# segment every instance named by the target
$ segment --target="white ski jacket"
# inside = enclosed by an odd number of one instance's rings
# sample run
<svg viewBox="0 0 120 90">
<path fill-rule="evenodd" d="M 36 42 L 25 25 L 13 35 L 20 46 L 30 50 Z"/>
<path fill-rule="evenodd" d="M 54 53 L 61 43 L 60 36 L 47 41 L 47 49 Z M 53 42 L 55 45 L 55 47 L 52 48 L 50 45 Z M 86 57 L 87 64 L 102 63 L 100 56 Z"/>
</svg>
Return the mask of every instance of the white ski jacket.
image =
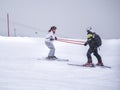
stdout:
<svg viewBox="0 0 120 90">
<path fill-rule="evenodd" d="M 54 41 L 56 36 L 55 35 L 53 32 L 49 32 L 46 37 L 45 40 L 47 42 L 53 42 Z"/>
</svg>

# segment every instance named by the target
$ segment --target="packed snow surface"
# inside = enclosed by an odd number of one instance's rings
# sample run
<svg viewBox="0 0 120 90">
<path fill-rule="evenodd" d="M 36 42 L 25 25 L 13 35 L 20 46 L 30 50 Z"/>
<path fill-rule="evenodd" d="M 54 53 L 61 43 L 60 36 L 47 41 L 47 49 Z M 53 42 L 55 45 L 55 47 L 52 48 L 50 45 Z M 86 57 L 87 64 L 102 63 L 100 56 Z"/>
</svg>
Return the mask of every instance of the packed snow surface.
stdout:
<svg viewBox="0 0 120 90">
<path fill-rule="evenodd" d="M 44 39 L 42 38 L 38 38 L 18 37 L 0 37 L 0 90 L 120 90 L 120 51 L 119 53 L 120 47 L 120 39 L 103 40 L 103 44 L 100 49 L 99 52 L 102 57 L 103 63 L 106 65 L 111 67 L 111 69 L 107 68 L 96 67 L 94 68 L 88 68 L 68 65 L 68 63 L 79 64 L 83 64 L 87 62 L 86 51 L 87 53 L 88 46 L 79 45 L 66 43 L 55 41 L 54 44 L 56 49 L 56 53 L 55 55 L 60 58 L 69 59 L 69 62 L 51 61 L 43 60 L 39 60 L 37 59 L 45 57 L 48 55 L 49 49 L 45 46 Z M 96 58 L 92 55 L 93 59 L 93 61 L 96 65 L 97 61 Z"/>
</svg>

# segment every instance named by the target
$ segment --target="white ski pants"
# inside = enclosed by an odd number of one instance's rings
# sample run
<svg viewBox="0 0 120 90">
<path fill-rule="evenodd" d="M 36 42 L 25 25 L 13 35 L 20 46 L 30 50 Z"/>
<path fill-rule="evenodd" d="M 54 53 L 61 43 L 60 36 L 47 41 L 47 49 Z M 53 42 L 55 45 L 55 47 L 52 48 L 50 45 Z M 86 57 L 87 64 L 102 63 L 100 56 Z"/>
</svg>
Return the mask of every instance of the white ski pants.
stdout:
<svg viewBox="0 0 120 90">
<path fill-rule="evenodd" d="M 49 42 L 45 41 L 46 46 L 50 49 L 48 56 L 54 56 L 55 52 L 55 48 L 52 42 Z"/>
</svg>

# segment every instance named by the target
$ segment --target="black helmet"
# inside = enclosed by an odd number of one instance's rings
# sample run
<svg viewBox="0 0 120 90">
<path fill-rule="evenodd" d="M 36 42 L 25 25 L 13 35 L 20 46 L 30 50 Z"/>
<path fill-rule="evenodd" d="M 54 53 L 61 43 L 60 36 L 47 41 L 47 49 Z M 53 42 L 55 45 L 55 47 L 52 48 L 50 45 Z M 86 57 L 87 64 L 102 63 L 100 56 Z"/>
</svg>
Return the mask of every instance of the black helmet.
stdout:
<svg viewBox="0 0 120 90">
<path fill-rule="evenodd" d="M 87 30 L 87 34 L 93 34 L 93 32 L 89 30 Z"/>
</svg>

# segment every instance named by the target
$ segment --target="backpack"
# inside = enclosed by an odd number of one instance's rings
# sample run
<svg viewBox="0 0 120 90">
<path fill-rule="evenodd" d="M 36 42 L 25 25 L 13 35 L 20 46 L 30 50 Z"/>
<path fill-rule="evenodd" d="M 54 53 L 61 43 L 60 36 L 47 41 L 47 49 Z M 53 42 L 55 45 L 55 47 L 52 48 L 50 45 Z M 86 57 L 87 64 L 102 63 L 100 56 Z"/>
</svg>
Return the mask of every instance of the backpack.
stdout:
<svg viewBox="0 0 120 90">
<path fill-rule="evenodd" d="M 102 41 L 100 36 L 99 35 L 95 33 L 94 35 L 94 39 L 96 43 L 96 46 L 99 47 L 102 45 Z"/>
</svg>

